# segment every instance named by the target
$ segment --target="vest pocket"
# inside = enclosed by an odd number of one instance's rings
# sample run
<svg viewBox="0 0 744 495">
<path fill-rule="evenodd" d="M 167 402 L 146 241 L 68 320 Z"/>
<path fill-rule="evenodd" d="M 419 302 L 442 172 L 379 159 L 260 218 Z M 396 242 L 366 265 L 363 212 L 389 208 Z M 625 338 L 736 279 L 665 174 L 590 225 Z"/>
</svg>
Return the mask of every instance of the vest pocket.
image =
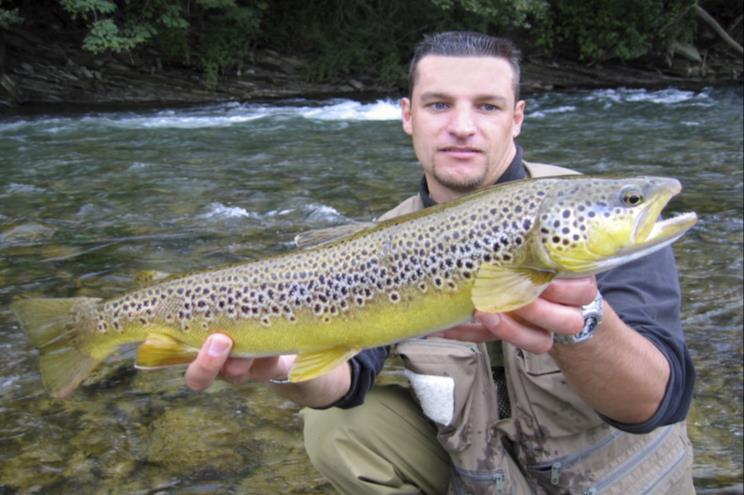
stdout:
<svg viewBox="0 0 744 495">
<path fill-rule="evenodd" d="M 608 436 L 578 452 L 543 462 L 527 465 L 527 471 L 541 485 L 551 491 L 585 495 L 638 494 L 662 494 L 692 493 L 692 481 L 690 473 L 691 449 L 684 433 L 684 423 L 661 428 L 648 435 L 634 435 L 612 429 Z"/>
<path fill-rule="evenodd" d="M 536 444 L 542 442 L 544 438 L 569 436 L 581 431 L 586 431 L 605 424 L 597 413 L 583 401 L 567 383 L 563 374 L 553 359 L 547 354 L 538 355 L 523 351 L 513 346 L 508 346 L 505 355 L 506 368 L 511 375 L 509 394 L 514 418 L 519 424 L 521 435 L 535 439 Z M 559 456 L 568 452 L 558 452 Z"/>
<path fill-rule="evenodd" d="M 458 451 L 470 444 L 474 435 L 487 435 L 490 419 L 487 411 L 495 410 L 496 404 L 492 386 L 489 386 L 490 374 L 490 366 L 487 355 L 477 344 L 438 338 L 423 338 L 406 341 L 396 346 L 396 353 L 402 357 L 405 365 L 405 372 L 415 396 L 427 416 L 436 423 L 440 434 L 440 441 L 449 450 Z M 477 419 L 482 425 L 474 427 L 468 425 L 476 413 L 487 413 Z M 476 401 L 472 400 L 476 390 L 489 392 Z"/>
<path fill-rule="evenodd" d="M 492 425 L 498 420 L 498 400 L 491 372 L 490 363 L 485 345 L 439 338 L 424 338 L 406 341 L 397 345 L 395 352 L 402 357 L 412 389 L 424 412 L 437 425 L 437 439 L 450 456 L 453 466 L 449 493 L 486 494 L 516 494 L 529 493 L 526 483 L 514 462 L 502 446 L 500 435 Z"/>
</svg>

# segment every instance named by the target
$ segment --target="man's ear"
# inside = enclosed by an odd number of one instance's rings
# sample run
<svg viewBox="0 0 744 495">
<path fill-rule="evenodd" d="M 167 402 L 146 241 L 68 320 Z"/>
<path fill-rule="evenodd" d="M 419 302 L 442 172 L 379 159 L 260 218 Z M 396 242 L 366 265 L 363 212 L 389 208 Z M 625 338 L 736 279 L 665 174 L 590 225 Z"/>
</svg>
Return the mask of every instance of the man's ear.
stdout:
<svg viewBox="0 0 744 495">
<path fill-rule="evenodd" d="M 524 120 L 524 114 L 526 106 L 526 100 L 521 100 L 516 103 L 514 112 L 513 121 L 513 137 L 516 138 L 521 132 L 521 127 Z"/>
<path fill-rule="evenodd" d="M 410 136 L 412 135 L 411 112 L 411 102 L 410 98 L 403 97 L 400 102 L 402 119 L 402 123 L 403 129 L 406 134 Z"/>
</svg>

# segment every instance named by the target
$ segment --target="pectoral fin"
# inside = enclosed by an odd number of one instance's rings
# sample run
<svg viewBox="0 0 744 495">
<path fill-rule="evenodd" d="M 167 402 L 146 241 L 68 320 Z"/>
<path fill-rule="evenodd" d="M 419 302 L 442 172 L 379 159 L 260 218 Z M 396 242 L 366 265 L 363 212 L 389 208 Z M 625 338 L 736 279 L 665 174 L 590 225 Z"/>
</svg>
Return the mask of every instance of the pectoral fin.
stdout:
<svg viewBox="0 0 744 495">
<path fill-rule="evenodd" d="M 326 373 L 332 370 L 358 353 L 360 349 L 356 349 L 345 347 L 337 347 L 317 352 L 299 354 L 289 374 L 288 378 L 290 382 L 297 382 L 306 381 Z"/>
<path fill-rule="evenodd" d="M 476 309 L 489 312 L 508 312 L 523 306 L 535 300 L 555 277 L 554 273 L 534 270 L 526 268 L 510 266 L 505 267 L 489 264 L 483 264 L 478 272 L 471 293 L 471 299 Z"/>
<path fill-rule="evenodd" d="M 135 367 L 139 369 L 150 370 L 179 365 L 189 363 L 194 360 L 198 353 L 199 349 L 184 343 L 168 335 L 160 334 L 150 334 L 142 344 L 138 347 L 136 359 Z"/>
</svg>

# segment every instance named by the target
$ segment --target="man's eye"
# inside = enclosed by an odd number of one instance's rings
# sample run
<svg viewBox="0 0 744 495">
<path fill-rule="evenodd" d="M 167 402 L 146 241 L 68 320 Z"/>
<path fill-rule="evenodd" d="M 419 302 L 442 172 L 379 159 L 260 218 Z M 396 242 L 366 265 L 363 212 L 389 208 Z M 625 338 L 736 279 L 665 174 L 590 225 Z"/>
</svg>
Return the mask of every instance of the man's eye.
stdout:
<svg viewBox="0 0 744 495">
<path fill-rule="evenodd" d="M 435 102 L 430 104 L 430 106 L 433 110 L 440 111 L 444 110 L 448 108 L 447 104 L 443 102 Z"/>
<path fill-rule="evenodd" d="M 482 110 L 486 112 L 494 112 L 499 110 L 499 107 L 494 104 L 486 103 L 481 105 Z"/>
</svg>

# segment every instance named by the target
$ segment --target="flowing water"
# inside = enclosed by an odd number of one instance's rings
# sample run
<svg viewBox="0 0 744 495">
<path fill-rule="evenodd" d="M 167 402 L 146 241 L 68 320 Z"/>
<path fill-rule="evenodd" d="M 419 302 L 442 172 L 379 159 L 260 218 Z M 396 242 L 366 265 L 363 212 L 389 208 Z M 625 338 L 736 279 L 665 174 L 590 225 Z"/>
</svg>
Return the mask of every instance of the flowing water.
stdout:
<svg viewBox="0 0 744 495">
<path fill-rule="evenodd" d="M 183 109 L 4 116 L 0 123 L 0 493 L 332 493 L 305 458 L 297 408 L 254 383 L 235 387 L 219 382 L 206 393 L 193 393 L 184 388 L 181 369 L 148 373 L 132 371 L 133 348 L 125 348 L 111 358 L 67 401 L 51 400 L 40 386 L 36 354 L 7 309 L 12 298 L 23 295 L 110 297 L 137 286 L 137 274 L 146 271 L 183 272 L 243 261 L 291 249 L 293 236 L 302 231 L 376 217 L 416 190 L 421 172 L 400 125 L 396 103 L 392 99 L 375 102 L 290 100 L 268 104 L 229 104 Z M 742 91 L 713 88 L 697 93 L 672 89 L 655 91 L 621 89 L 534 96 L 530 98 L 521 142 L 529 160 L 553 162 L 589 173 L 678 176 L 686 189 L 670 206 L 670 212 L 694 210 L 701 216 L 698 226 L 675 245 L 685 296 L 683 318 L 699 377 L 688 427 L 696 450 L 694 474 L 699 493 L 742 493 Z"/>
</svg>

